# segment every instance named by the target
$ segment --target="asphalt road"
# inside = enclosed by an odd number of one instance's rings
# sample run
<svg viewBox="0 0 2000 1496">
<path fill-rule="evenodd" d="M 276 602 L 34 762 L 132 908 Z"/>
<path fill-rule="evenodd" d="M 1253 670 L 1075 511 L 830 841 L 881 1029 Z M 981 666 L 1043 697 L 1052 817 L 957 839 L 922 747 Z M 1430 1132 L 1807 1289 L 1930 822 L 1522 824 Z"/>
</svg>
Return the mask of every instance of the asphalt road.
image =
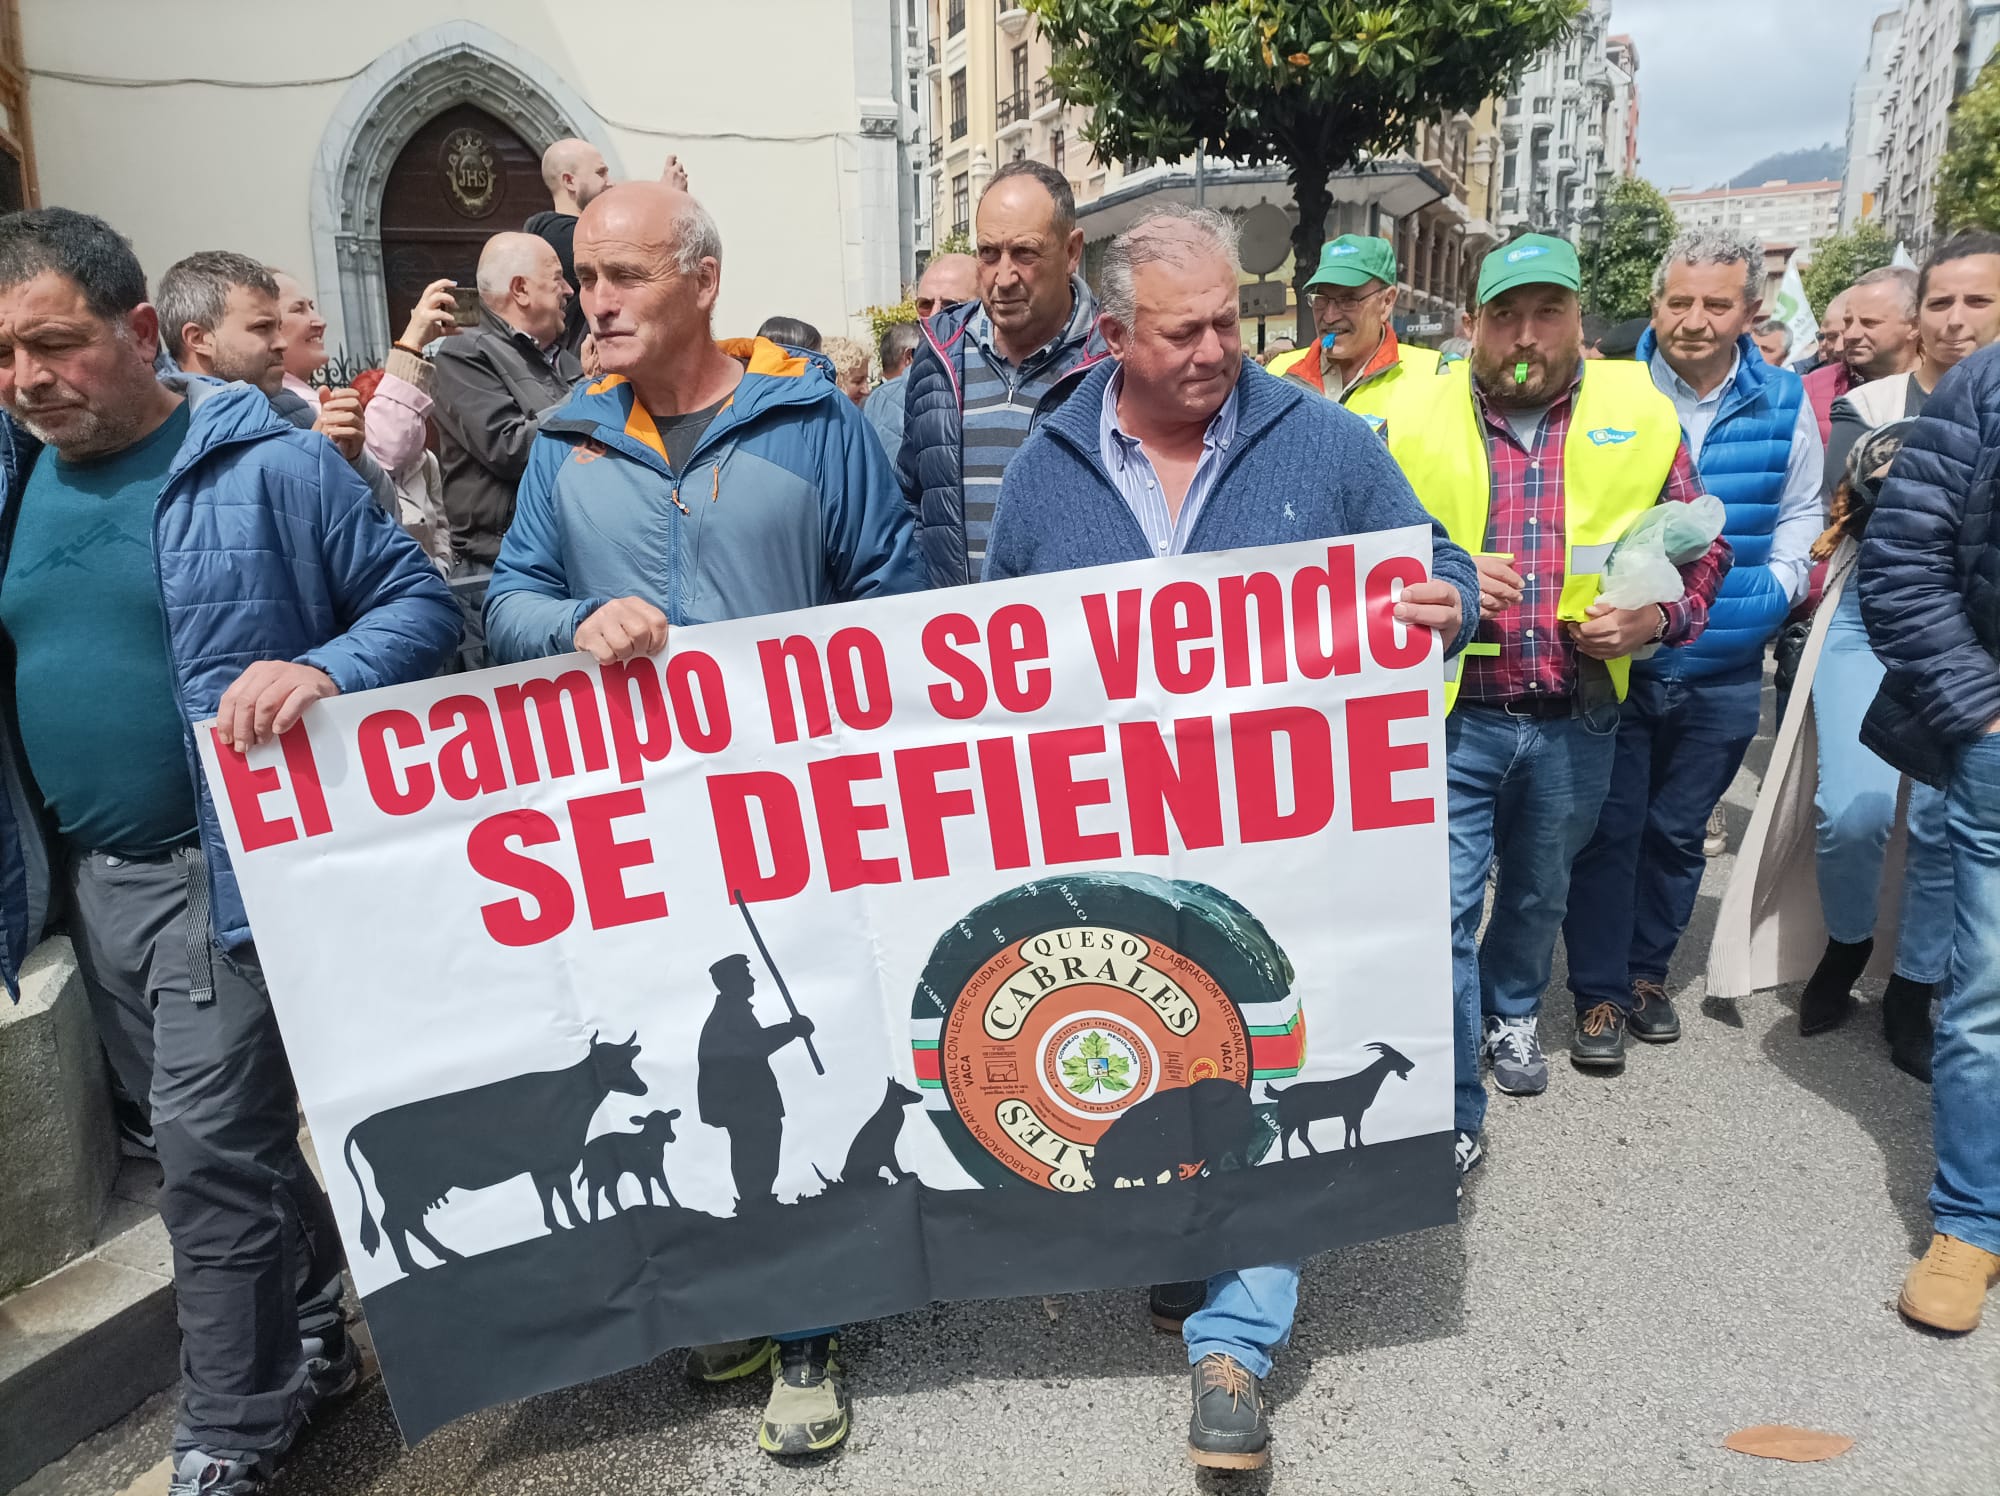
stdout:
<svg viewBox="0 0 2000 1496">
<path fill-rule="evenodd" d="M 1560 995 L 1543 1022 L 1557 1063 L 1545 1097 L 1494 1100 L 1485 1168 L 1473 1179 L 1460 1225 L 1328 1256 L 1308 1269 L 1293 1344 L 1271 1379 L 1274 1463 L 1253 1477 L 1199 1477 L 1186 1461 L 1187 1374 L 1179 1342 L 1151 1331 L 1138 1292 L 943 1306 L 854 1329 L 848 1347 L 858 1415 L 848 1448 L 827 1464 L 780 1468 L 751 1443 L 760 1390 L 692 1390 L 672 1358 L 612 1379 L 468 1418 L 405 1450 L 377 1384 L 313 1429 L 277 1486 L 278 1496 L 637 1496 L 641 1493 L 963 1493 L 1149 1496 L 1176 1491 L 1340 1493 L 1911 1493 L 1986 1496 L 2000 1490 L 2000 1325 L 1956 1341 L 1910 1330 L 1892 1308 L 1902 1271 L 1928 1238 L 1929 1090 L 1889 1067 L 1873 1006 L 1839 1033 L 1799 1040 L 1787 993 L 1726 1014 L 1703 1011 L 1700 968 L 1730 858 L 1714 861 L 1673 982 L 1687 1031 L 1679 1045 L 1636 1052 L 1620 1078 L 1585 1077 L 1560 1057 L 1570 1023 Z M 167 1406 L 162 1399 L 21 1489 L 35 1496 L 163 1494 Z M 1778 1465 L 1723 1450 L 1732 1429 L 1789 1423 L 1854 1437 L 1850 1452 L 1822 1465 Z M 1741 837 L 1768 737 L 1729 797 L 1732 836 Z"/>
</svg>

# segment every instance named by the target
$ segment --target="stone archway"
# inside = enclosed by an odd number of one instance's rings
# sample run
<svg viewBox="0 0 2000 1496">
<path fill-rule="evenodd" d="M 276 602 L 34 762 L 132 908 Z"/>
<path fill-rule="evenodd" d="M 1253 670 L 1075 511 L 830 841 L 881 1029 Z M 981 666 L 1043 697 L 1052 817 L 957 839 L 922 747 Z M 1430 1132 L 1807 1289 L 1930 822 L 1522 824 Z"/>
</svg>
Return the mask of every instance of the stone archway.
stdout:
<svg viewBox="0 0 2000 1496">
<path fill-rule="evenodd" d="M 383 54 L 349 85 L 325 127 L 314 169 L 311 224 L 319 305 L 349 358 L 381 358 L 396 332 L 390 327 L 382 250 L 382 201 L 390 170 L 413 137 L 432 119 L 455 105 L 470 104 L 507 123 L 536 153 L 563 136 L 581 136 L 599 146 L 615 177 L 621 174 L 615 151 L 597 116 L 558 74 L 504 37 L 474 22 L 456 21 L 413 36 Z"/>
</svg>

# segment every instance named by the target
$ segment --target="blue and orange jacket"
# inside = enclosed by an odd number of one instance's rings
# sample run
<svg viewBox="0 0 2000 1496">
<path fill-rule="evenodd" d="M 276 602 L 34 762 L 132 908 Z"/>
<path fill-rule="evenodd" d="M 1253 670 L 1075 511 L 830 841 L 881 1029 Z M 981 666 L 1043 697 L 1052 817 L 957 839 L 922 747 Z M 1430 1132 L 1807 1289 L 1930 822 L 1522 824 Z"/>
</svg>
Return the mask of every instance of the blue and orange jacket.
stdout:
<svg viewBox="0 0 2000 1496">
<path fill-rule="evenodd" d="M 608 376 L 578 389 L 539 429 L 487 594 L 484 614 L 490 654 L 503 664 L 570 652 L 578 624 L 599 606 L 618 597 L 643 597 L 679 626 L 752 616 L 923 588 L 913 520 L 880 445 L 856 406 L 836 388 L 828 360 L 758 338 L 717 345 L 747 367 L 739 386 L 702 435 L 681 472 L 672 469 L 652 418 L 622 376 Z"/>
</svg>

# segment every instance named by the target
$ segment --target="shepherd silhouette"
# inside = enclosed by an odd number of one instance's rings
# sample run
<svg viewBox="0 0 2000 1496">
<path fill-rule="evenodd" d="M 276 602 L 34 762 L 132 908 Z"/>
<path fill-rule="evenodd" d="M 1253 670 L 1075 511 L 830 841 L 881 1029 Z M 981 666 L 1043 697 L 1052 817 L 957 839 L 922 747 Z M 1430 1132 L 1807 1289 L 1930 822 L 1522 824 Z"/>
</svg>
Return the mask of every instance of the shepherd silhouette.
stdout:
<svg viewBox="0 0 2000 1496">
<path fill-rule="evenodd" d="M 815 1029 L 810 1019 L 800 1014 L 771 1027 L 760 1024 L 750 1002 L 756 986 L 747 955 L 737 954 L 720 959 L 708 969 L 717 989 L 716 1003 L 702 1030 L 698 1047 L 698 1110 L 702 1123 L 727 1131 L 739 1214 L 776 1204 L 774 1189 L 778 1168 L 785 1110 L 769 1057 L 790 1042 L 807 1039 Z"/>
</svg>

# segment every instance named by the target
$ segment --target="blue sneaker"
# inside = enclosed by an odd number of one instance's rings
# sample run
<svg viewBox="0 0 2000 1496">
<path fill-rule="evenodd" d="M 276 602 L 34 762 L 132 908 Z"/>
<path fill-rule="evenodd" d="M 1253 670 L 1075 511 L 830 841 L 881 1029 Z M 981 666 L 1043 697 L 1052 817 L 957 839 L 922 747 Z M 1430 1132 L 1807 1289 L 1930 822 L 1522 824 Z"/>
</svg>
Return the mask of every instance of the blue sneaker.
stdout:
<svg viewBox="0 0 2000 1496">
<path fill-rule="evenodd" d="M 1483 1048 L 1490 1061 L 1494 1083 L 1503 1093 L 1520 1096 L 1537 1095 L 1545 1091 L 1548 1083 L 1548 1064 L 1540 1042 L 1535 1018 L 1507 1019 L 1488 1016 L 1484 1022 Z"/>
</svg>

